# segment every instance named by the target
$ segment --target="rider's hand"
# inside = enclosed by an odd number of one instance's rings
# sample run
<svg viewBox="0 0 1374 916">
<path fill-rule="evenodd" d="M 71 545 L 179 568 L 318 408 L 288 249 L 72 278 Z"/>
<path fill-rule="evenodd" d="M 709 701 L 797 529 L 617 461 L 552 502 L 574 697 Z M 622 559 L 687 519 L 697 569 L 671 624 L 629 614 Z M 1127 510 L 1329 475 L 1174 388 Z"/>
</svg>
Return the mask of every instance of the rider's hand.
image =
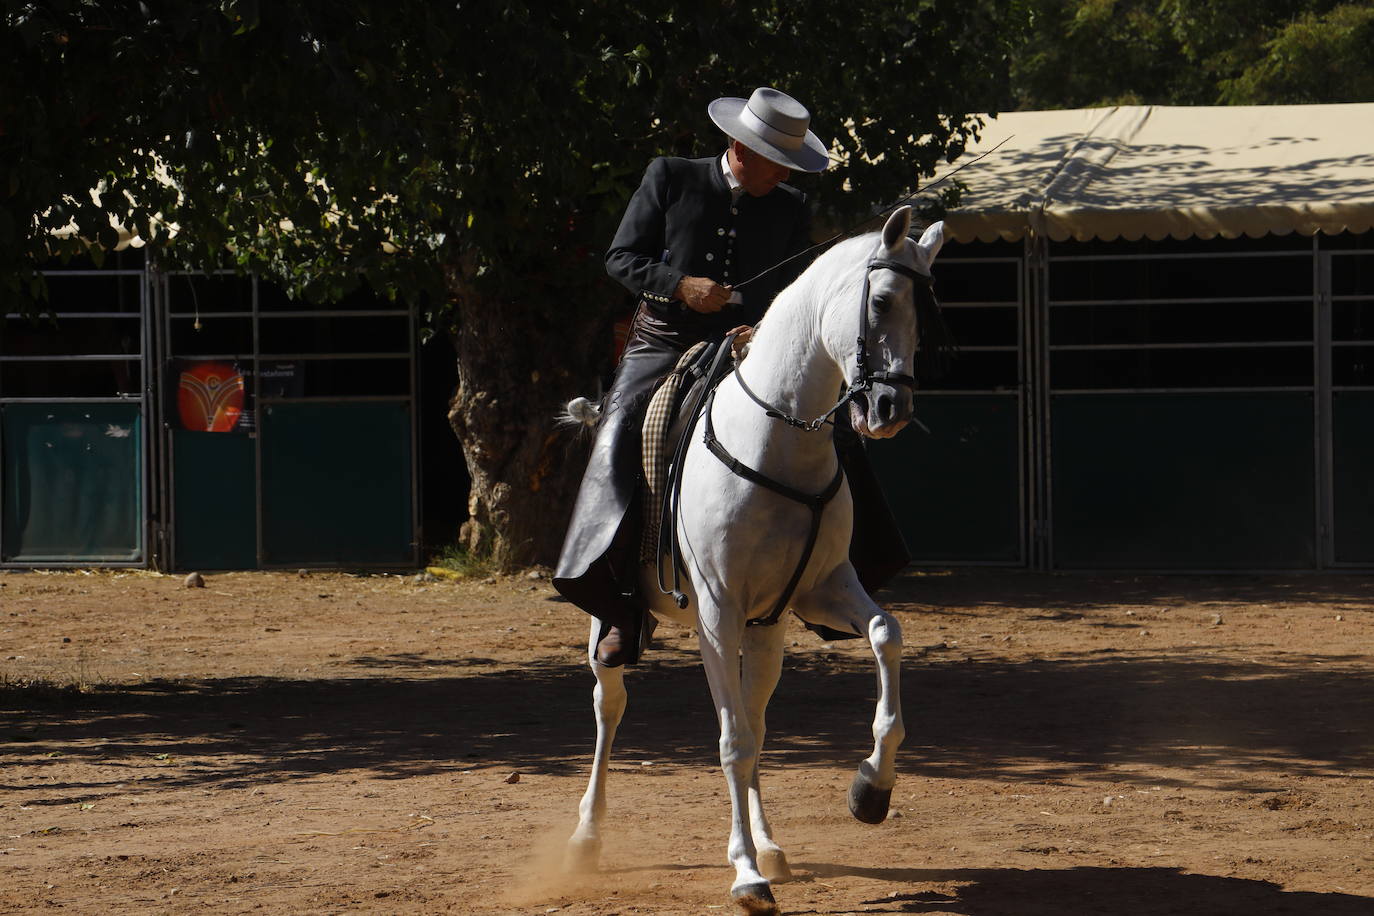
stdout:
<svg viewBox="0 0 1374 916">
<path fill-rule="evenodd" d="M 736 335 L 732 345 L 732 355 L 737 359 L 741 358 L 745 351 L 751 339 L 754 332 L 754 328 L 750 326 L 737 326 L 727 333 L 727 337 L 731 334 Z"/>
<path fill-rule="evenodd" d="M 689 309 L 701 313 L 713 313 L 719 311 L 727 302 L 731 293 L 730 287 L 721 285 L 708 278 L 700 277 L 683 276 L 675 291 L 675 297 L 682 301 Z"/>
</svg>

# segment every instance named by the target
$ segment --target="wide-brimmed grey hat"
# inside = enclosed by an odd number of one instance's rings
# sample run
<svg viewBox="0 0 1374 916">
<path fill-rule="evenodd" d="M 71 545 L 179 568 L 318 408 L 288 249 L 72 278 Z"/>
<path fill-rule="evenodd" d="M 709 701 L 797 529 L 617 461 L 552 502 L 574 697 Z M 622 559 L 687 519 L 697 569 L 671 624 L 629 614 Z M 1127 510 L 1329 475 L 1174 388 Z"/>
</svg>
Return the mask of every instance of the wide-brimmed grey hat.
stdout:
<svg viewBox="0 0 1374 916">
<path fill-rule="evenodd" d="M 748 100 L 731 97 L 717 99 L 708 105 L 708 114 L 716 125 L 728 136 L 743 143 L 753 151 L 776 163 L 797 171 L 820 172 L 828 168 L 829 160 L 826 148 L 809 128 L 810 114 L 802 104 L 786 94 L 773 88 L 762 87 L 755 90 Z"/>
</svg>

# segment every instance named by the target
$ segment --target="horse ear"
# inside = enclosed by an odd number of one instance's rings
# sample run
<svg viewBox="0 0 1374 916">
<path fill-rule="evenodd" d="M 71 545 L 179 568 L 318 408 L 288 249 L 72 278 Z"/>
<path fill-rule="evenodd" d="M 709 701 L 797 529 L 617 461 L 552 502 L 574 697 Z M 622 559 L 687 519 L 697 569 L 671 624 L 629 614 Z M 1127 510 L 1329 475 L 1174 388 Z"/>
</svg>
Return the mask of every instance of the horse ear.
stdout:
<svg viewBox="0 0 1374 916">
<path fill-rule="evenodd" d="M 943 221 L 938 221 L 928 227 L 917 244 L 928 270 L 944 244 Z"/>
<path fill-rule="evenodd" d="M 910 229 L 911 221 L 911 208 L 907 206 L 902 206 L 892 213 L 885 224 L 882 234 L 882 241 L 888 252 L 894 254 L 899 251 Z"/>
</svg>

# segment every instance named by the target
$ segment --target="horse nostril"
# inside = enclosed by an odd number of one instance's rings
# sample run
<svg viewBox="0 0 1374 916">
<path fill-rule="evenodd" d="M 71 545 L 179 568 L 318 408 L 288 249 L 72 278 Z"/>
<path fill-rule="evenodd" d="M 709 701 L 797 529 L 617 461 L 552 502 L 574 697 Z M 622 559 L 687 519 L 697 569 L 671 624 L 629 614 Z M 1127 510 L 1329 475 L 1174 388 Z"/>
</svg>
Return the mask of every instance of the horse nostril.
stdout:
<svg viewBox="0 0 1374 916">
<path fill-rule="evenodd" d="M 895 399 L 890 395 L 885 393 L 879 395 L 876 401 L 876 410 L 878 418 L 882 424 L 886 424 L 892 422 L 896 414 L 896 406 Z"/>
</svg>

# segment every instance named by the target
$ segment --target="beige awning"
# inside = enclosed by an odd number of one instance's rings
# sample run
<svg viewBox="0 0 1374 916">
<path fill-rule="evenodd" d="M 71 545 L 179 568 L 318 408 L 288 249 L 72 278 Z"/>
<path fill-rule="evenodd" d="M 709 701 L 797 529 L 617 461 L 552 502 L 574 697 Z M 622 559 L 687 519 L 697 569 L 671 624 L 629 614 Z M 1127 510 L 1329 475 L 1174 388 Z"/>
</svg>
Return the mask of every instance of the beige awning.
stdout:
<svg viewBox="0 0 1374 916">
<path fill-rule="evenodd" d="M 1110 108 L 1006 113 L 986 123 L 980 141 L 967 152 L 961 163 L 1007 139 L 1002 147 L 958 174 L 967 187 L 960 206 L 946 216 L 946 233 L 960 241 L 1016 240 L 1031 232 L 1057 240 L 1262 236 L 1266 234 L 1364 232 L 1374 226 L 1374 104 L 1202 107 L 1128 106 Z"/>
</svg>

